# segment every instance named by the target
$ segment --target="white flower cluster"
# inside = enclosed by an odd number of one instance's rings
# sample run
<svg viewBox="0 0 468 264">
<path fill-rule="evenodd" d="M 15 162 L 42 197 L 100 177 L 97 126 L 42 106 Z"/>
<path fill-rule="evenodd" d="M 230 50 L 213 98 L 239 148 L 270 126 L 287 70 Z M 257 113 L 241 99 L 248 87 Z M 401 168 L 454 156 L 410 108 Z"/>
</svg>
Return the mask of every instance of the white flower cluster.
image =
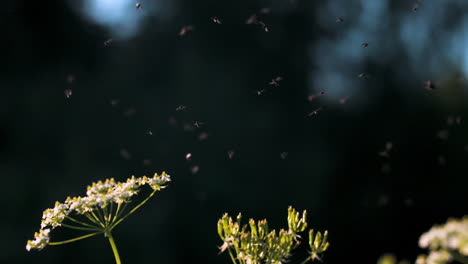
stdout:
<svg viewBox="0 0 468 264">
<path fill-rule="evenodd" d="M 420 256 L 417 261 L 417 264 L 441 264 L 449 262 L 453 260 L 453 254 L 464 258 L 468 257 L 468 218 L 467 216 L 462 219 L 449 219 L 446 224 L 433 226 L 429 231 L 421 235 L 419 242 L 419 246 L 422 248 L 427 248 L 431 251 L 428 256 Z"/>
<path fill-rule="evenodd" d="M 431 251 L 428 256 L 422 255 L 418 256 L 417 261 L 416 259 L 416 264 L 443 264 L 451 262 L 453 258 L 449 252 L 445 250 L 438 250 L 436 251 Z"/>
<path fill-rule="evenodd" d="M 69 206 L 66 204 L 62 204 L 58 202 L 56 202 L 54 208 L 50 208 L 45 210 L 43 213 L 41 227 L 42 229 L 48 226 L 52 226 L 52 228 L 55 228 L 56 226 L 60 226 L 60 224 L 65 218 L 68 215 L 69 211 Z"/>
<path fill-rule="evenodd" d="M 29 240 L 27 243 L 26 248 L 29 252 L 32 248 L 40 250 L 44 248 L 49 243 L 50 239 L 49 235 L 50 231 L 50 229 L 40 229 L 40 231 L 35 233 L 34 236 L 34 240 Z"/>
<path fill-rule="evenodd" d="M 105 208 L 112 203 L 121 204 L 130 202 L 130 198 L 138 193 L 142 185 L 149 185 L 154 191 L 158 191 L 166 187 L 165 184 L 171 181 L 170 176 L 164 172 L 160 175 L 156 174 L 152 177 L 145 176 L 137 178 L 133 176 L 125 182 L 117 182 L 113 179 L 106 179 L 104 182 L 100 181 L 87 187 L 86 197 L 68 197 L 64 203 L 56 202 L 54 208 L 46 209 L 43 213 L 41 225 L 41 230 L 35 234 L 33 241 L 28 241 L 26 249 L 29 250 L 33 248 L 37 249 L 41 249 L 48 245 L 50 229 L 43 229 L 47 227 L 55 228 L 62 225 L 62 223 L 72 212 L 80 215 L 95 211 L 96 209 Z"/>
</svg>

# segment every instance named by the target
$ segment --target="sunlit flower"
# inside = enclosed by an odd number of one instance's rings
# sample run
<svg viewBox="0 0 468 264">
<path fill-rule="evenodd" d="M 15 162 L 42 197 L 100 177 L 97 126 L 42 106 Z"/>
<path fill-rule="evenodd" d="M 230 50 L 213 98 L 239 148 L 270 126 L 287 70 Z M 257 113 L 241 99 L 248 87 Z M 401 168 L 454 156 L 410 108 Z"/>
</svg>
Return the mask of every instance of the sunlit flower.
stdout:
<svg viewBox="0 0 468 264">
<path fill-rule="evenodd" d="M 419 246 L 422 248 L 428 248 L 430 252 L 427 257 L 423 255 L 418 258 L 417 263 L 428 264 L 441 264 L 449 262 L 453 260 L 453 254 L 456 254 L 462 257 L 468 257 L 468 217 L 464 217 L 463 219 L 449 219 L 444 225 L 435 225 L 427 232 L 421 235 L 419 242 Z"/>
<path fill-rule="evenodd" d="M 34 240 L 29 240 L 27 243 L 26 248 L 29 252 L 32 249 L 36 249 L 40 250 L 44 248 L 49 243 L 50 239 L 49 235 L 50 231 L 50 229 L 40 229 L 38 233 L 37 231 L 34 235 Z"/>
<path fill-rule="evenodd" d="M 171 177 L 164 172 L 160 175 L 156 174 L 152 177 L 145 176 L 137 178 L 133 176 L 124 182 L 116 182 L 113 178 L 102 181 L 98 181 L 87 187 L 86 197 L 67 197 L 64 203 L 56 202 L 54 208 L 49 208 L 44 211 L 42 216 L 41 229 L 34 236 L 34 240 L 28 240 L 26 248 L 29 252 L 32 249 L 42 249 L 48 245 L 56 245 L 73 242 L 82 239 L 98 234 L 110 235 L 110 232 L 127 217 L 145 203 L 158 191 L 166 187 L 166 184 L 171 181 Z M 49 234 L 51 230 L 61 226 L 84 231 L 89 231 L 92 233 L 77 238 L 65 241 L 51 243 Z M 132 197 L 138 194 L 142 186 L 149 185 L 154 190 L 145 200 L 135 207 L 129 212 L 125 213 L 126 205 L 130 203 Z M 78 219 L 74 217 L 79 217 L 84 219 Z"/>
</svg>

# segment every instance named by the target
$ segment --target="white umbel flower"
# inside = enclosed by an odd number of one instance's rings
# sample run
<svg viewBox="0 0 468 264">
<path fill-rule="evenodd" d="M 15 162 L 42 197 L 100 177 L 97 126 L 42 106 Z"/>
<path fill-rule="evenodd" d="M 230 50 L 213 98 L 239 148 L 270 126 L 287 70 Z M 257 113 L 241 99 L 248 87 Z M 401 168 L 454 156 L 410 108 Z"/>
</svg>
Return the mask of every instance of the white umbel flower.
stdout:
<svg viewBox="0 0 468 264">
<path fill-rule="evenodd" d="M 468 216 L 461 219 L 449 219 L 446 224 L 433 226 L 429 231 L 421 235 L 419 242 L 419 246 L 422 248 L 428 248 L 431 252 L 426 256 L 422 256 L 418 259 L 421 263 L 430 264 L 443 264 L 451 261 L 452 257 L 451 252 L 468 258 Z"/>
<path fill-rule="evenodd" d="M 41 228 L 44 228 L 48 226 L 52 226 L 52 228 L 54 228 L 61 225 L 62 222 L 69 213 L 69 207 L 67 204 L 63 204 L 59 202 L 56 202 L 54 208 L 50 208 L 45 210 L 42 217 Z"/>
<path fill-rule="evenodd" d="M 139 193 L 140 189 L 143 185 L 149 185 L 153 190 L 151 196 L 156 192 L 166 187 L 165 184 L 171 181 L 170 176 L 164 172 L 160 175 L 156 174 L 151 178 L 145 176 L 137 178 L 133 176 L 124 182 L 116 182 L 113 178 L 102 181 L 98 181 L 87 187 L 86 197 L 67 197 L 64 203 L 56 202 L 54 207 L 46 209 L 43 213 L 41 225 L 41 229 L 34 236 L 34 240 L 28 240 L 26 248 L 28 251 L 32 249 L 42 249 L 49 244 L 49 234 L 52 229 L 62 226 L 69 227 L 75 227 L 62 222 L 68 219 L 76 224 L 82 224 L 82 226 L 74 229 L 93 231 L 99 231 L 111 229 L 123 220 L 119 221 L 119 217 L 122 216 L 122 204 L 126 204 L 131 202 L 131 198 Z M 74 218 L 74 215 L 84 215 L 92 223 L 84 223 Z"/>
<path fill-rule="evenodd" d="M 37 231 L 34 235 L 34 240 L 29 240 L 27 243 L 26 248 L 29 252 L 32 249 L 36 249 L 40 250 L 44 248 L 49 243 L 50 239 L 49 235 L 50 231 L 50 229 L 40 229 L 38 233 Z"/>
</svg>

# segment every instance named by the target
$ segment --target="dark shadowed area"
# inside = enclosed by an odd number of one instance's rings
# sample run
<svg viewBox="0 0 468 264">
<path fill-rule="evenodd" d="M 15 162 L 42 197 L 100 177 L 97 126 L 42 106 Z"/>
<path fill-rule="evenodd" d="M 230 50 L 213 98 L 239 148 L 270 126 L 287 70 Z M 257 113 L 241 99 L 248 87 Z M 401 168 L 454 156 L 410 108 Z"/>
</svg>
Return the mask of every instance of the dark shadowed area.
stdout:
<svg viewBox="0 0 468 264">
<path fill-rule="evenodd" d="M 50 246 L 41 251 L 26 252 L 25 245 L 39 228 L 43 210 L 70 196 L 84 195 L 88 184 L 111 177 L 121 181 L 131 176 L 151 175 L 165 171 L 172 176 L 173 182 L 113 232 L 123 263 L 229 263 L 228 254 L 218 255 L 221 242 L 215 225 L 224 212 L 234 215 L 242 211 L 245 218 L 269 219 L 270 227 L 278 229 L 286 226 L 287 207 L 291 205 L 300 210 L 307 209 L 311 228 L 329 231 L 330 248 L 323 257 L 323 263 L 375 263 L 379 256 L 388 252 L 413 262 L 419 253 L 418 237 L 433 225 L 468 213 L 468 0 L 239 0 L 235 1 L 131 0 L 3 0 L 0 17 L 3 51 L 0 75 L 0 169 L 3 211 L 1 219 L 0 263 L 114 263 L 112 252 L 106 239 L 100 236 L 62 246 Z M 305 246 L 290 263 L 300 263 L 306 252 Z M 253 14 L 257 15 L 256 23 L 245 23 Z M 67 232 L 56 235 L 66 239 Z"/>
</svg>

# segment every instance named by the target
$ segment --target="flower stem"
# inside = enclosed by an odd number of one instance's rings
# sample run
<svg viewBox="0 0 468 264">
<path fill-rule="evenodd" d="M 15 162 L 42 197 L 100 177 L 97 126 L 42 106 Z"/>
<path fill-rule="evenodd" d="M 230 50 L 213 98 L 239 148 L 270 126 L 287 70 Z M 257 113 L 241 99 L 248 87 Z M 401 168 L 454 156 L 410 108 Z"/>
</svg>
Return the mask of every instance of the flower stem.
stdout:
<svg viewBox="0 0 468 264">
<path fill-rule="evenodd" d="M 234 257 L 230 248 L 228 248 L 228 251 L 231 259 L 233 263 L 233 264 L 237 264 L 235 257 Z"/>
<path fill-rule="evenodd" d="M 97 217 L 96 217 L 101 224 L 102 222 L 103 227 L 104 225 L 105 227 L 106 223 L 103 217 L 102 216 L 101 211 L 103 209 L 97 206 L 94 208 L 97 208 L 93 211 L 90 212 L 93 214 L 95 213 L 93 213 L 95 210 Z"/>
<path fill-rule="evenodd" d="M 118 250 L 117 249 L 116 245 L 111 233 L 109 232 L 105 234 L 107 235 L 108 239 L 113 251 L 116 263 L 117 264 L 121 264 L 121 262 Z"/>
<path fill-rule="evenodd" d="M 103 223 L 101 223 L 94 213 L 91 211 L 86 213 L 85 214 L 85 215 L 89 220 L 97 225 L 101 225 L 99 226 L 104 227 Z"/>
<path fill-rule="evenodd" d="M 69 243 L 84 239 L 90 237 L 103 233 L 101 232 L 97 232 L 89 234 L 86 235 L 71 239 L 63 241 L 57 242 L 51 242 L 47 244 L 49 245 L 60 245 Z"/>
<path fill-rule="evenodd" d="M 114 223 L 119 215 L 120 215 L 120 211 L 122 204 L 123 203 L 118 203 L 117 208 L 113 217 L 111 221 L 111 223 Z"/>
<path fill-rule="evenodd" d="M 80 230 L 85 231 L 100 231 L 101 229 L 96 227 L 92 228 L 86 227 L 80 227 L 66 224 L 62 223 L 62 226 L 72 229 Z"/>
<path fill-rule="evenodd" d="M 114 210 L 113 207 L 114 202 L 110 202 L 110 208 L 107 216 L 108 220 L 108 224 L 109 223 L 112 221 L 112 215 Z"/>
<path fill-rule="evenodd" d="M 120 211 L 118 211 L 114 217 L 114 219 L 112 221 L 112 227 L 117 220 L 118 222 L 118 220 L 120 217 L 125 211 L 128 205 L 128 203 L 124 203 L 123 206 L 122 205 Z"/>
<path fill-rule="evenodd" d="M 132 210 L 123 217 L 121 218 L 111 226 L 111 229 L 115 228 L 116 226 L 122 222 L 126 218 L 133 213 L 143 205 L 155 194 L 157 190 L 154 190 L 148 197 L 139 204 L 132 209 Z"/>
<path fill-rule="evenodd" d="M 66 216 L 66 218 L 74 222 L 82 225 L 87 227 L 94 228 L 99 228 L 99 226 L 94 226 L 90 224 L 79 221 L 74 218 L 70 217 L 71 216 Z"/>
</svg>

